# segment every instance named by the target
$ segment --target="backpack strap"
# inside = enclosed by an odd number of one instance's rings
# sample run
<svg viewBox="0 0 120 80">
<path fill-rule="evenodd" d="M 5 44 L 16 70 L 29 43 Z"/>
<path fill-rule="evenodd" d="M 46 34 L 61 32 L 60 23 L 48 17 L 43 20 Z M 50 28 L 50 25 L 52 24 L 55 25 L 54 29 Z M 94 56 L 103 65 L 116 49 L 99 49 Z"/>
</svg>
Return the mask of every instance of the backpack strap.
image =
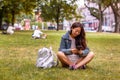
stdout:
<svg viewBox="0 0 120 80">
<path fill-rule="evenodd" d="M 57 55 L 51 50 L 51 52 L 54 58 L 54 66 L 58 66 L 59 62 Z"/>
</svg>

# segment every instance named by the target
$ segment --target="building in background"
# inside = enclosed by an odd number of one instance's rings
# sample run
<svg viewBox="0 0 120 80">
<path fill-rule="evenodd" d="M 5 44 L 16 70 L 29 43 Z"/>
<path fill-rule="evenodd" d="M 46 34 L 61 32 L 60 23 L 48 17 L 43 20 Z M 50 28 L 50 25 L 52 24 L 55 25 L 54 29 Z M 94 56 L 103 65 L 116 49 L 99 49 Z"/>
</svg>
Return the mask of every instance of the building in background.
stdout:
<svg viewBox="0 0 120 80">
<path fill-rule="evenodd" d="M 25 23 L 24 30 L 30 30 L 31 26 L 30 28 L 30 20 L 29 19 L 25 19 L 24 21 Z"/>
<path fill-rule="evenodd" d="M 69 31 L 71 26 L 70 23 L 70 21 L 69 21 L 64 18 L 63 23 L 63 30 Z"/>
<path fill-rule="evenodd" d="M 99 21 L 94 17 L 90 14 L 90 12 L 87 7 L 83 6 L 82 6 L 79 8 L 81 12 L 81 16 L 83 17 L 81 20 L 81 21 L 84 25 L 85 30 L 88 31 L 93 30 L 97 30 L 97 29 L 99 25 Z M 94 5 L 96 8 L 96 4 L 89 4 L 89 6 L 93 7 Z"/>
<path fill-rule="evenodd" d="M 108 7 L 104 12 L 103 16 L 104 14 L 103 19 L 104 19 L 102 29 L 104 31 L 110 31 L 114 32 L 115 27 L 114 29 L 115 22 L 114 15 L 112 10 L 111 7 Z"/>
<path fill-rule="evenodd" d="M 90 14 L 90 12 L 87 7 L 83 6 L 79 7 L 80 11 L 81 9 L 81 14 L 83 17 L 81 20 L 82 24 L 83 23 L 86 30 L 97 30 L 99 25 L 99 20 L 98 20 L 93 16 Z M 107 29 L 102 31 L 108 31 L 106 30 L 110 31 L 114 31 L 113 28 L 114 23 L 115 25 L 114 15 L 112 11 L 111 7 L 110 7 L 106 8 L 106 9 L 103 14 L 104 16 L 103 17 L 104 19 L 102 27 L 104 27 L 101 29 Z M 97 4 L 93 3 L 89 3 L 88 5 L 87 3 L 87 6 L 92 7 L 98 8 Z"/>
</svg>

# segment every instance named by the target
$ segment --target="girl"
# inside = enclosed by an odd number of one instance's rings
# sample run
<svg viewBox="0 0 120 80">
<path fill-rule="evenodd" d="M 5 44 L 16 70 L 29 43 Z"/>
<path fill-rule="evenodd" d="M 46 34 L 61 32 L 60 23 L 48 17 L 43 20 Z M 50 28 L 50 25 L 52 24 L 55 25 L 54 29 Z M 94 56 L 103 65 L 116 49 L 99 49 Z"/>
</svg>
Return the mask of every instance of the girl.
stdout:
<svg viewBox="0 0 120 80">
<path fill-rule="evenodd" d="M 84 69 L 86 64 L 92 60 L 94 56 L 93 52 L 91 52 L 87 46 L 86 42 L 85 33 L 84 29 L 82 24 L 78 22 L 76 22 L 72 24 L 70 31 L 69 31 L 64 35 L 62 37 L 60 45 L 59 51 L 57 55 L 59 59 L 62 64 L 63 67 L 69 67 L 69 69 L 74 70 L 79 68 L 83 68 Z"/>
</svg>

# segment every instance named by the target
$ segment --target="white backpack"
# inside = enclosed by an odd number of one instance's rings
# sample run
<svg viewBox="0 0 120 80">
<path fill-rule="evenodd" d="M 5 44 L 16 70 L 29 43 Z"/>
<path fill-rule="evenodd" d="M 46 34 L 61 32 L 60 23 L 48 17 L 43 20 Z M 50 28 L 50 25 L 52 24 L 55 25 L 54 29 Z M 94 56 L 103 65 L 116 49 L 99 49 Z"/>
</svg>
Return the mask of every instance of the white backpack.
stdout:
<svg viewBox="0 0 120 80">
<path fill-rule="evenodd" d="M 36 64 L 36 67 L 39 67 L 44 69 L 53 67 L 58 65 L 58 60 L 57 56 L 52 50 L 52 48 L 48 48 L 44 47 L 38 50 L 38 56 Z"/>
</svg>

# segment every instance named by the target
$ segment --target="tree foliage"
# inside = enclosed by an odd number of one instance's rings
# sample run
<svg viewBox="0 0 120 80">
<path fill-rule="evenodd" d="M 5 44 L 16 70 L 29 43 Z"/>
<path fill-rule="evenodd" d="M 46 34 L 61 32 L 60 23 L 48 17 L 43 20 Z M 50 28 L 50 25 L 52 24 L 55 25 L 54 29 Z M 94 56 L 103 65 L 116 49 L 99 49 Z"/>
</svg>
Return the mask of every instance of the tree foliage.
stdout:
<svg viewBox="0 0 120 80">
<path fill-rule="evenodd" d="M 33 11 L 33 10 L 36 6 L 36 0 L 2 0 L 0 3 L 1 4 L 0 7 L 0 15 L 1 13 L 0 18 L 0 27 L 2 25 L 2 21 L 6 21 L 5 22 L 14 24 L 15 20 L 15 16 L 21 13 L 21 12 L 25 13 L 29 13 Z"/>
<path fill-rule="evenodd" d="M 55 21 L 57 24 L 57 30 L 59 30 L 59 26 L 60 20 L 62 23 L 63 18 L 70 19 L 71 17 L 75 17 L 76 13 L 76 9 L 77 5 L 75 3 L 76 0 L 69 0 L 71 1 L 65 0 L 46 0 L 41 3 L 39 3 L 39 7 L 41 11 L 41 17 L 42 17 L 44 21 Z"/>
</svg>

